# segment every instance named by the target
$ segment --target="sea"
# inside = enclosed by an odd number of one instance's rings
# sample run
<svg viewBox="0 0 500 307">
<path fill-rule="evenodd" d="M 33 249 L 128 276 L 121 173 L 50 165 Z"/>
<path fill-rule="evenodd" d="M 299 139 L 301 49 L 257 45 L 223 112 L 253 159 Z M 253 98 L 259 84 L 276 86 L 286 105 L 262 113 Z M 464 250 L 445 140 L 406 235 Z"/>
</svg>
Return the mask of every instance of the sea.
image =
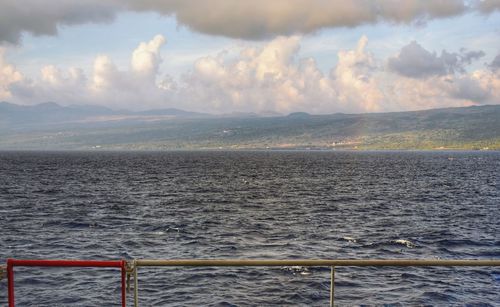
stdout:
<svg viewBox="0 0 500 307">
<path fill-rule="evenodd" d="M 500 152 L 418 151 L 414 152 L 265 151 L 84 152 L 0 152 L 0 265 L 8 258 L 29 259 L 90 259 L 94 260 L 207 258 L 229 259 L 500 259 Z M 140 267 L 139 272 L 139 306 L 325 306 L 329 304 L 330 268 L 280 267 L 171 267 Z M 335 303 L 342 306 L 500 306 L 500 267 L 337 267 L 335 278 Z M 15 292 L 17 306 L 120 306 L 120 272 L 112 268 L 49 268 L 15 267 Z M 7 282 L 5 278 L 0 283 L 0 306 L 7 305 Z M 128 295 L 128 304 L 132 307 L 132 294 Z"/>
</svg>

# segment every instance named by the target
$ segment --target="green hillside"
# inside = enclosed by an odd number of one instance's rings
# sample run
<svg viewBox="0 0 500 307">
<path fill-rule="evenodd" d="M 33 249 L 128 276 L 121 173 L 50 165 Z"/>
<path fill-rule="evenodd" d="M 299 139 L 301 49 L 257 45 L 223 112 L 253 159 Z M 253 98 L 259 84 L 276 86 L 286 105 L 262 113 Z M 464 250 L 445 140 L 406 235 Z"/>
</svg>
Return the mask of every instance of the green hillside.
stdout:
<svg viewBox="0 0 500 307">
<path fill-rule="evenodd" d="M 34 128 L 18 127 L 0 131 L 0 149 L 64 149 L 155 150 L 196 149 L 295 149 L 299 148 L 324 149 L 483 149 L 500 150 L 500 105 L 473 107 L 440 109 L 413 112 L 354 114 L 310 115 L 306 113 L 294 113 L 288 116 L 276 117 L 208 117 L 184 118 L 174 117 L 155 121 L 135 120 L 100 122 L 55 123 Z"/>
</svg>

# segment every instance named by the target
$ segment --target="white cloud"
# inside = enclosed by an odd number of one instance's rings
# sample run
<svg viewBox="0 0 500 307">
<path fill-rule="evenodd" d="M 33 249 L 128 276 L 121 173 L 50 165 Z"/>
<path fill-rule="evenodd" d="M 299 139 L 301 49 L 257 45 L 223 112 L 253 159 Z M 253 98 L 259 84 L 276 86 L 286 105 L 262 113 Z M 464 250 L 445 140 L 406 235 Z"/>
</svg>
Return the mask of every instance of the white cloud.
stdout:
<svg viewBox="0 0 500 307">
<path fill-rule="evenodd" d="M 10 86 L 15 83 L 23 80 L 24 78 L 23 74 L 17 70 L 14 66 L 6 62 L 5 57 L 5 49 L 0 47 L 0 99 L 4 100 L 12 98 L 12 95 L 10 91 Z"/>
<path fill-rule="evenodd" d="M 331 73 L 334 79 L 336 88 L 338 93 L 338 101 L 340 105 L 344 106 L 346 110 L 354 110 L 358 112 L 362 111 L 369 112 L 382 110 L 381 104 L 384 98 L 379 88 L 378 81 L 374 78 L 373 74 L 377 69 L 377 65 L 373 55 L 367 52 L 366 48 L 368 41 L 367 36 L 362 36 L 355 50 L 345 51 L 340 51 L 338 54 L 339 60 L 337 66 Z"/>
<path fill-rule="evenodd" d="M 174 82 L 165 75 L 164 80 L 158 81 L 159 71 L 159 65 L 161 61 L 160 49 L 166 40 L 163 36 L 158 35 L 148 42 L 142 42 L 132 53 L 130 65 L 130 69 L 119 69 L 108 55 L 99 55 L 95 58 L 91 75 L 88 78 L 82 69 L 71 67 L 65 71 L 53 65 L 44 66 L 41 70 L 39 78 L 33 80 L 25 78 L 10 65 L 5 63 L 0 56 L 0 65 L 6 73 L 0 79 L 3 91 L 3 96 L 20 103 L 37 103 L 45 101 L 52 101 L 64 104 L 99 104 L 119 108 L 145 109 L 163 104 L 163 95 L 172 91 L 175 87 Z M 8 74 L 9 81 L 4 81 Z"/>
<path fill-rule="evenodd" d="M 320 104 L 324 103 L 325 95 L 329 95 L 333 99 L 332 93 L 334 92 L 330 79 L 322 74 L 317 67 L 313 59 L 296 60 L 300 45 L 300 37 L 294 36 L 290 37 L 278 37 L 261 48 L 244 48 L 235 59 L 222 52 L 218 56 L 201 58 L 195 62 L 193 70 L 184 76 L 180 97 L 186 100 L 194 107 L 201 108 L 205 111 L 213 111 L 224 112 L 229 110 L 236 111 L 265 111 L 270 110 L 284 112 L 300 109 L 305 110 L 318 108 Z M 309 99 L 313 97 L 317 98 L 314 102 Z"/>
<path fill-rule="evenodd" d="M 394 104 L 399 106 L 400 110 L 410 110 L 425 109 L 447 107 L 455 107 L 476 105 L 483 100 L 483 94 L 480 95 L 474 94 L 463 88 L 465 82 L 459 78 L 455 78 L 439 76 L 435 76 L 430 78 L 424 79 L 400 78 L 394 81 L 389 87 L 390 91 L 387 96 L 391 98 Z M 479 97 L 480 101 L 476 101 Z"/>
<path fill-rule="evenodd" d="M 64 104 L 98 104 L 116 108 L 143 109 L 175 107 L 191 110 L 217 113 L 277 111 L 283 113 L 302 111 L 316 113 L 394 111 L 491 103 L 500 102 L 500 71 L 491 68 L 493 64 L 469 73 L 462 67 L 483 53 L 462 50 L 458 53 L 442 53 L 440 57 L 420 47 L 420 57 L 407 57 L 403 48 L 396 59 L 409 63 L 412 73 L 387 70 L 383 60 L 377 59 L 368 50 L 368 37 L 362 36 L 353 50 L 342 50 L 337 53 L 338 63 L 326 74 L 319 69 L 314 58 L 300 58 L 301 36 L 278 37 L 258 47 L 247 47 L 222 51 L 215 56 L 200 57 L 192 64 L 192 68 L 176 80 L 160 71 L 159 66 L 162 60 L 161 49 L 166 40 L 160 34 L 149 41 L 141 43 L 131 54 L 130 69 L 118 68 L 109 56 L 100 55 L 95 58 L 92 71 L 88 76 L 79 68 L 62 69 L 52 65 L 43 66 L 38 79 L 28 79 L 12 65 L 7 63 L 0 52 L 0 97 L 19 103 L 37 103 L 45 101 L 52 101 Z M 437 64 L 430 69 L 425 63 L 425 59 Z M 415 42 L 408 46 L 420 46 Z"/>
<path fill-rule="evenodd" d="M 92 100 L 116 107 L 141 108 L 153 107 L 162 102 L 160 97 L 163 92 L 168 92 L 164 81 L 160 84 L 156 81 L 159 74 L 159 65 L 162 60 L 160 52 L 161 47 L 165 44 L 166 40 L 162 35 L 156 35 L 153 39 L 147 42 L 141 42 L 137 48 L 132 52 L 130 66 L 130 70 L 119 70 L 108 56 L 102 55 L 95 58 L 93 69 L 92 82 L 87 86 Z"/>
<path fill-rule="evenodd" d="M 120 73 L 115 65 L 109 57 L 105 55 L 98 55 L 94 61 L 93 70 L 93 79 L 92 88 L 97 91 L 112 89 L 115 87 L 120 87 L 121 79 Z"/>
<path fill-rule="evenodd" d="M 68 70 L 64 71 L 53 65 L 47 65 L 42 68 L 40 72 L 40 78 L 35 80 L 24 78 L 17 82 L 12 84 L 9 88 L 10 93 L 15 101 L 23 103 L 37 103 L 47 101 L 63 101 L 73 103 L 86 103 L 89 101 L 84 99 L 85 96 L 87 79 L 82 69 L 71 66 Z"/>
<path fill-rule="evenodd" d="M 477 85 L 486 92 L 486 99 L 482 102 L 493 104 L 500 104 L 500 71 L 494 71 L 494 72 L 486 70 L 477 70 L 471 74 L 470 78 L 476 81 Z"/>
<path fill-rule="evenodd" d="M 133 71 L 137 74 L 144 78 L 151 80 L 153 80 L 157 74 L 161 59 L 159 52 L 161 47 L 166 43 L 166 39 L 161 35 L 156 35 L 152 40 L 146 43 L 144 42 L 139 45 L 132 53 L 131 66 Z"/>
</svg>

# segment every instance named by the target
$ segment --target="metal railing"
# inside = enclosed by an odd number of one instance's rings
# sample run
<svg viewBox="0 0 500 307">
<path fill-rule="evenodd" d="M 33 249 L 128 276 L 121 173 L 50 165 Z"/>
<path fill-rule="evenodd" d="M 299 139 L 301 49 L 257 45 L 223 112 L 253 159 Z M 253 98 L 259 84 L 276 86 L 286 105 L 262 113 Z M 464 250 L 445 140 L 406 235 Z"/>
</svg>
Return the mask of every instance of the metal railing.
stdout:
<svg viewBox="0 0 500 307">
<path fill-rule="evenodd" d="M 137 275 L 138 267 L 158 267 L 162 266 L 171 267 L 178 267 L 180 266 L 189 267 L 277 267 L 299 266 L 301 267 L 331 267 L 330 282 L 330 306 L 334 307 L 335 287 L 335 267 L 343 267 L 347 266 L 362 267 L 443 267 L 468 266 L 500 266 L 500 260 L 440 260 L 442 259 L 422 260 L 392 259 L 370 259 L 364 260 L 360 259 L 352 260 L 343 259 L 335 260 L 326 260 L 322 259 L 310 260 L 264 260 L 242 259 L 184 259 L 162 260 L 135 260 L 130 263 L 130 269 L 134 275 L 134 306 L 138 307 L 138 282 Z"/>
<path fill-rule="evenodd" d="M 121 301 L 122 307 L 126 306 L 125 278 L 127 274 L 127 263 L 125 260 L 109 261 L 85 260 L 30 260 L 8 259 L 5 268 L 8 281 L 8 307 L 15 307 L 15 298 L 14 275 L 14 267 L 94 267 L 117 268 L 121 269 Z M 3 267 L 1 271 L 4 271 Z"/>
<path fill-rule="evenodd" d="M 77 260 L 26 260 L 8 259 L 5 267 L 0 267 L 0 276 L 3 275 L 3 271 L 6 270 L 8 282 L 8 291 L 9 307 L 14 307 L 14 266 L 20 266 L 63 267 L 115 267 L 121 269 L 121 285 L 122 307 L 125 307 L 126 303 L 125 289 L 130 290 L 130 281 L 132 274 L 134 279 L 134 307 L 139 306 L 138 279 L 138 267 L 145 267 L 255 267 L 287 267 L 291 266 L 310 267 L 328 267 L 331 269 L 330 280 L 330 306 L 334 306 L 335 278 L 335 267 L 343 267 L 347 266 L 358 267 L 444 267 L 468 266 L 471 267 L 484 266 L 500 266 L 500 260 L 444 260 L 440 259 L 424 260 L 394 259 L 381 259 L 351 260 L 347 259 L 333 260 L 318 259 L 314 260 L 264 260 L 242 259 L 182 259 L 162 260 L 136 259 L 131 261 L 119 260 L 115 261 Z"/>
</svg>

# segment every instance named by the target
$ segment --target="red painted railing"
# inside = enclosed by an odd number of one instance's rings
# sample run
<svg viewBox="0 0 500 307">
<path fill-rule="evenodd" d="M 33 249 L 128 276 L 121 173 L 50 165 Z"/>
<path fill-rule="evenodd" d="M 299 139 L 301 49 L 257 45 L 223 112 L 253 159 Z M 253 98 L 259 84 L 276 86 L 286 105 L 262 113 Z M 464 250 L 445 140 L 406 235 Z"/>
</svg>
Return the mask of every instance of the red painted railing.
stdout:
<svg viewBox="0 0 500 307">
<path fill-rule="evenodd" d="M 439 266 L 443 267 L 460 266 L 500 266 L 500 259 L 491 259 L 475 260 L 463 259 L 459 260 L 445 259 L 327 259 L 319 259 L 269 260 L 247 259 L 176 259 L 158 260 L 136 259 L 128 262 L 124 260 L 110 261 L 82 260 L 29 260 L 7 259 L 7 266 L 0 266 L 0 280 L 6 268 L 8 280 L 8 297 L 9 307 L 14 307 L 14 266 L 37 267 L 113 267 L 121 269 L 121 285 L 122 307 L 126 307 L 126 294 L 127 284 L 126 279 L 133 274 L 134 278 L 134 306 L 138 306 L 138 287 L 137 268 L 143 266 L 151 267 L 152 266 L 198 266 L 221 267 L 232 266 L 237 267 L 260 266 L 295 266 L 318 267 L 331 267 L 330 288 L 330 306 L 334 306 L 334 277 L 335 267 L 344 266 L 358 266 L 385 267 L 389 266 L 404 267 L 428 267 Z"/>
<path fill-rule="evenodd" d="M 126 260 L 108 261 L 82 260 L 30 260 L 8 259 L 7 260 L 8 295 L 8 299 L 9 307 L 15 307 L 14 270 L 14 266 L 27 267 L 115 267 L 121 269 L 121 287 L 122 307 L 126 307 L 126 288 L 125 284 L 126 274 Z"/>
</svg>

